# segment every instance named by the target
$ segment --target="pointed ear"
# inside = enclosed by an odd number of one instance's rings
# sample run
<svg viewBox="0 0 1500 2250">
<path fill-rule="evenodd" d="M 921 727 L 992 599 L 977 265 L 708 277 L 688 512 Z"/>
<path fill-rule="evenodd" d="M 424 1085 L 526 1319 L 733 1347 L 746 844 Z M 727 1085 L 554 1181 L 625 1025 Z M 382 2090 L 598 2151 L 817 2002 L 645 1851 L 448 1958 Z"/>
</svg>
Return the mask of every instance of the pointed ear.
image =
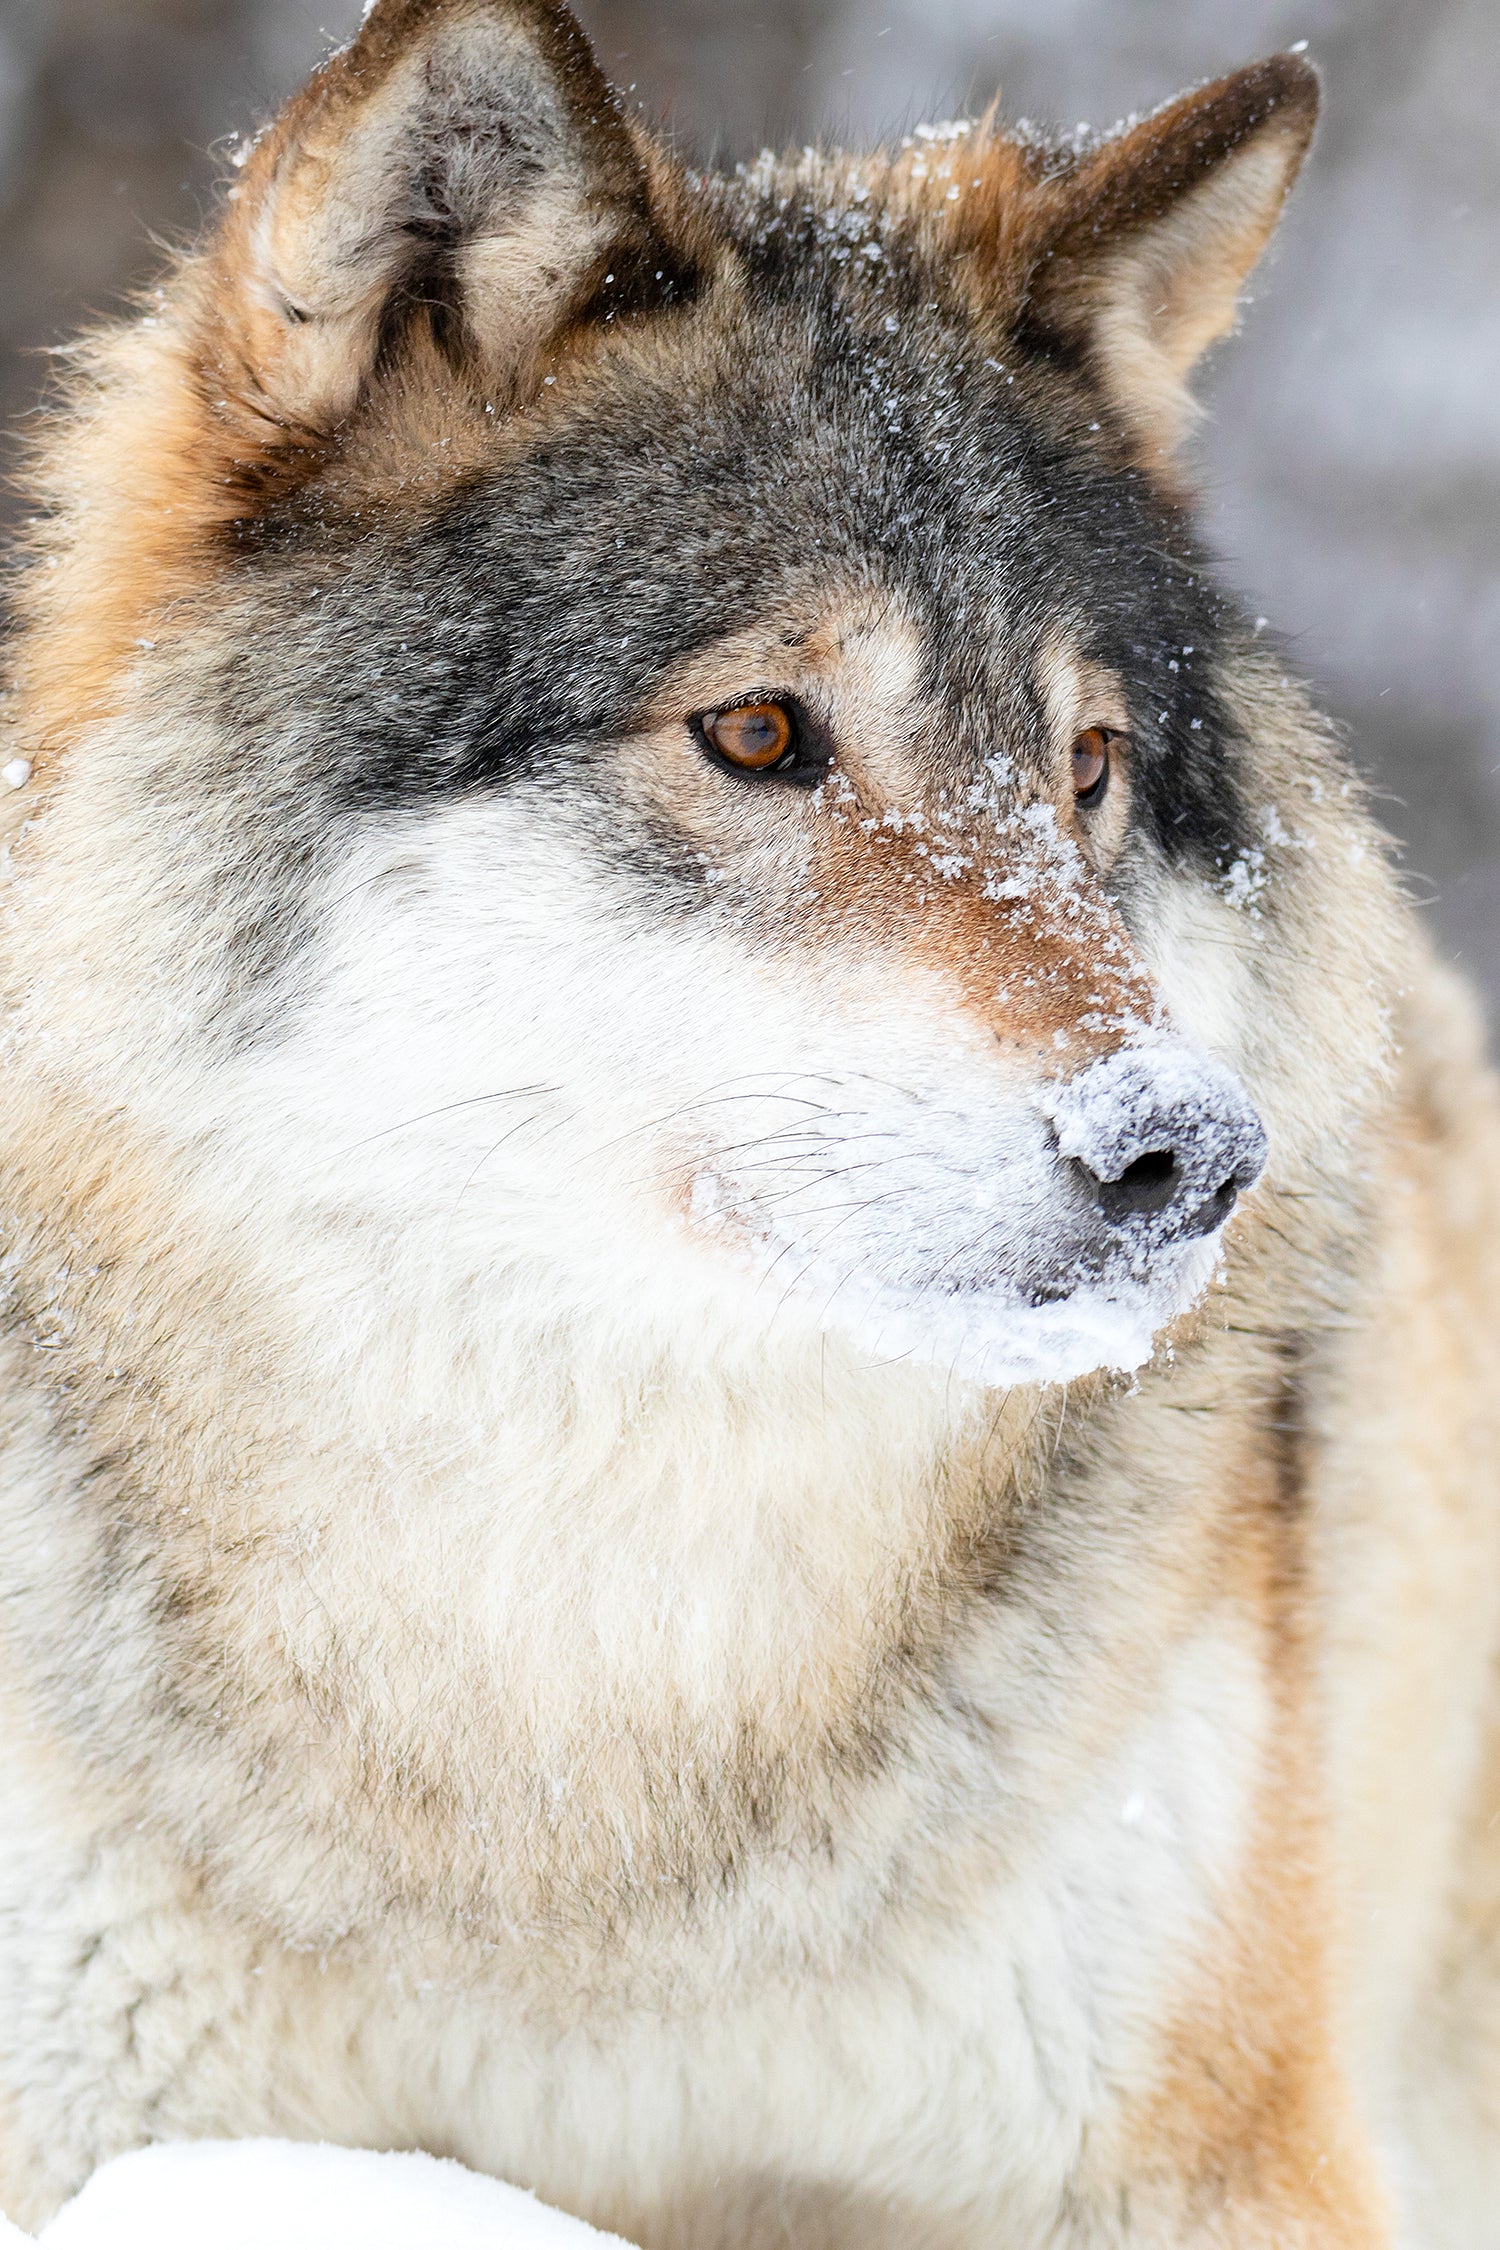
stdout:
<svg viewBox="0 0 1500 2250">
<path fill-rule="evenodd" d="M 212 381 L 262 443 L 317 441 L 347 417 L 381 357 L 398 347 L 403 326 L 422 321 L 451 361 L 468 364 L 485 390 L 503 398 L 523 387 L 541 349 L 608 276 L 626 290 L 682 264 L 661 243 L 652 155 L 635 140 L 571 13 L 551 0 L 375 0 L 357 37 L 320 70 L 252 150 L 205 268 Z"/>
<path fill-rule="evenodd" d="M 1043 246 L 1029 285 L 1028 322 L 1085 359 L 1148 467 L 1166 467 L 1196 415 L 1187 380 L 1203 352 L 1234 325 L 1242 288 L 1272 232 L 1312 137 L 1320 99 L 1317 73 L 1298 56 L 1276 55 L 1177 100 L 1140 124 L 1096 148 L 1038 189 Z"/>
</svg>

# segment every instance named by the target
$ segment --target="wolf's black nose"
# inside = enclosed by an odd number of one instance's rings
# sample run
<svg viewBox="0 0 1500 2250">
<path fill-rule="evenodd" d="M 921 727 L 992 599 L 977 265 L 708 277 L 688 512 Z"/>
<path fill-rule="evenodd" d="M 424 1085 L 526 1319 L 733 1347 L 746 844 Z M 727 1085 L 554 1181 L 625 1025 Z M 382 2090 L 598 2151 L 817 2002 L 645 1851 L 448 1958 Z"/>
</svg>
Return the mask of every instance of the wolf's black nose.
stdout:
<svg viewBox="0 0 1500 2250">
<path fill-rule="evenodd" d="M 1077 1160 L 1103 1212 L 1116 1223 L 1171 1212 L 1173 1221 L 1171 1233 L 1188 1236 L 1211 1232 L 1227 1220 L 1243 1187 L 1254 1183 L 1239 1170 L 1232 1171 L 1203 1195 L 1193 1174 L 1200 1169 L 1173 1149 L 1151 1150 L 1129 1163 L 1117 1179 L 1100 1178 L 1084 1160 Z"/>
<path fill-rule="evenodd" d="M 1211 1233 L 1228 1219 L 1240 1194 L 1255 1184 L 1265 1166 L 1267 1147 L 1263 1125 L 1236 1079 L 1226 1069 L 1173 1038 L 1107 1055 L 1061 1088 L 1052 1109 L 1059 1149 L 1108 1221 L 1159 1242 Z"/>
</svg>

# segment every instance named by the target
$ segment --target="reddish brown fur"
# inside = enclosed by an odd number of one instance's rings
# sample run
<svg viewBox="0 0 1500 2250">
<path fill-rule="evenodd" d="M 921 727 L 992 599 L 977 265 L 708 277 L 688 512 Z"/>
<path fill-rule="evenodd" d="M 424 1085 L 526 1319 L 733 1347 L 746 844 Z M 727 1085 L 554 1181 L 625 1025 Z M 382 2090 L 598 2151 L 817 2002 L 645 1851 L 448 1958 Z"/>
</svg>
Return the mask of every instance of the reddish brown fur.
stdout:
<svg viewBox="0 0 1500 2250">
<path fill-rule="evenodd" d="M 1133 2147 L 1122 2163 L 1148 2209 L 1156 2196 L 1177 2225 L 1215 2238 L 1216 2214 L 1244 2208 L 1288 2250 L 1365 2250 L 1385 2240 L 1392 2218 L 1350 2097 L 1339 2052 L 1331 1956 L 1336 1903 L 1327 1844 L 1329 1808 L 1320 1737 L 1306 1537 L 1307 1473 L 1286 1351 L 1268 1342 L 1264 1351 L 1265 1401 L 1248 1401 L 1225 1467 L 1239 1505 L 1209 1563 L 1203 1601 L 1229 1600 L 1252 1622 L 1276 1716 L 1260 1780 L 1253 1836 L 1232 1899 L 1224 1901 L 1197 1990 L 1184 1993 L 1163 2032 L 1159 2081 L 1124 2130 Z M 1278 1427 L 1269 1453 L 1264 1435 L 1267 1418 Z"/>
</svg>

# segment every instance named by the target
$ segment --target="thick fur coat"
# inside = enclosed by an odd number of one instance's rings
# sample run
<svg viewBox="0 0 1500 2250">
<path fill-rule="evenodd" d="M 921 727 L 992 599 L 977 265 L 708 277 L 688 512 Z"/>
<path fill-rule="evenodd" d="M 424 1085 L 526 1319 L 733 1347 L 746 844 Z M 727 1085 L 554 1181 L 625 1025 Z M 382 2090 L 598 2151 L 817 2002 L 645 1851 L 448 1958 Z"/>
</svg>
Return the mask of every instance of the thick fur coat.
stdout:
<svg viewBox="0 0 1500 2250">
<path fill-rule="evenodd" d="M 545 0 L 378 0 L 361 31 L 246 154 L 216 230 L 130 321 L 90 341 L 41 445 L 10 655 L 0 1048 L 0 2208 L 36 2223 L 115 2151 L 158 2138 L 273 2133 L 454 2153 L 659 2250 L 1479 2250 L 1500 2240 L 1499 1138 L 1470 1005 L 1433 964 L 1336 741 L 1195 544 L 1181 465 L 1192 365 L 1227 328 L 1313 131 L 1314 75 L 1274 57 L 1096 143 L 933 128 L 893 152 L 691 177 L 618 108 L 569 17 Z"/>
</svg>

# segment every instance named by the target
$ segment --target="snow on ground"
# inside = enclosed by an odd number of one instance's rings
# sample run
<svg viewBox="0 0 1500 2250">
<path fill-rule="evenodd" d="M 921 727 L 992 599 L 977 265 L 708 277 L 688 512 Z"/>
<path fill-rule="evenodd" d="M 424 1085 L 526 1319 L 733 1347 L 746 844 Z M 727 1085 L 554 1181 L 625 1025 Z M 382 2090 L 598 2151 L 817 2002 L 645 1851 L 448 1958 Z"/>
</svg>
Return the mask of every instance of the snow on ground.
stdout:
<svg viewBox="0 0 1500 2250">
<path fill-rule="evenodd" d="M 363 2250 L 564 2250 L 622 2250 L 619 2240 L 547 2208 L 519 2190 L 425 2155 L 370 2152 L 267 2141 L 167 2144 L 129 2154 L 104 2167 L 41 2235 L 42 2250 L 338 2250 L 343 2244 Z M 34 2250 L 33 2240 L 0 2218 L 0 2250 Z"/>
</svg>

